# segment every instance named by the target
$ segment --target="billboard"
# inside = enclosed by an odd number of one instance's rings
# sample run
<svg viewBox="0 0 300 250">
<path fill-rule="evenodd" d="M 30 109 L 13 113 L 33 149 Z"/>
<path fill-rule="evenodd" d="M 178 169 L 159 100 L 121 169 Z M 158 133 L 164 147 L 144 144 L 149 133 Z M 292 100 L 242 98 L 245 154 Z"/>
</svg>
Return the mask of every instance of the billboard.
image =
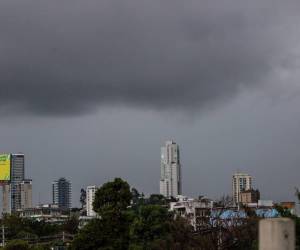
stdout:
<svg viewBox="0 0 300 250">
<path fill-rule="evenodd" d="M 10 181 L 11 163 L 11 155 L 9 154 L 0 154 L 0 182 Z"/>
</svg>

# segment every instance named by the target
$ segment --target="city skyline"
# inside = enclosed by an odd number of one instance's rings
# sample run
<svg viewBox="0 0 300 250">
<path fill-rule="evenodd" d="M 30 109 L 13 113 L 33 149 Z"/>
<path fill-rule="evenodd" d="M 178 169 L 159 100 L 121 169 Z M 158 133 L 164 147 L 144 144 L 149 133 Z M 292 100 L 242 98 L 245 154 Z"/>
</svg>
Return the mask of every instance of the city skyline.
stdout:
<svg viewBox="0 0 300 250">
<path fill-rule="evenodd" d="M 62 176 L 68 177 L 72 182 L 74 206 L 79 203 L 78 199 L 81 188 L 91 185 L 99 185 L 116 177 L 122 177 L 143 193 L 159 193 L 158 182 L 160 175 L 159 147 L 169 138 L 173 138 L 181 148 L 181 159 L 184 164 L 183 189 L 185 194 L 195 197 L 201 193 L 216 199 L 223 194 L 231 194 L 231 175 L 238 169 L 255 177 L 263 198 L 267 197 L 273 200 L 294 200 L 294 187 L 299 186 L 300 173 L 299 168 L 300 126 L 299 45 L 300 2 L 293 0 L 282 1 L 258 0 L 243 2 L 237 0 L 219 1 L 214 0 L 160 1 L 131 0 L 121 3 L 117 0 L 84 2 L 67 0 L 58 4 L 54 1 L 36 1 L 2 0 L 0 9 L 1 39 L 0 80 L 0 152 L 23 152 L 26 156 L 26 175 L 32 177 L 34 189 L 34 203 L 51 201 L 48 183 Z"/>
<path fill-rule="evenodd" d="M 188 194 L 182 192 L 182 172 L 180 158 L 180 152 L 178 144 L 172 140 L 166 140 L 164 146 L 161 147 L 161 162 L 160 166 L 161 170 L 160 187 L 160 194 L 168 198 L 173 197 L 187 197 Z M 5 214 L 11 210 L 9 207 L 8 202 L 12 204 L 16 203 L 8 197 L 11 190 L 10 186 L 14 185 L 16 173 L 19 184 L 20 193 L 18 209 L 30 208 L 39 206 L 43 204 L 40 200 L 37 204 L 33 204 L 32 191 L 32 179 L 25 179 L 25 155 L 22 153 L 12 153 L 10 154 L 2 154 L 3 158 L 8 156 L 11 161 L 11 179 L 8 183 L 2 185 L 3 193 L 2 202 L 2 210 Z M 241 202 L 240 193 L 246 191 L 252 192 L 250 198 L 250 193 L 242 199 L 244 200 L 259 199 L 260 195 L 258 189 L 254 190 L 253 181 L 253 177 L 246 173 L 242 173 L 239 169 L 232 174 L 232 194 L 226 193 L 219 194 L 219 197 L 214 197 L 215 201 L 223 195 L 229 195 L 232 199 L 234 206 Z M 71 182 L 64 177 L 62 177 L 57 180 L 52 182 L 52 203 L 48 201 L 44 204 L 54 204 L 63 209 L 70 209 L 72 207 L 72 189 Z M 93 185 L 88 185 L 86 188 L 86 210 L 88 216 L 95 216 L 92 206 L 97 186 Z M 15 158 L 17 157 L 22 157 L 22 162 Z M 269 204 L 273 200 L 266 200 Z M 78 206 L 78 202 L 75 202 L 75 207 Z M 203 197 L 207 197 L 205 193 Z M 12 211 L 16 210 L 14 207 Z M 133 188 L 136 186 L 130 186 Z M 202 193 L 199 197 L 203 195 Z"/>
</svg>

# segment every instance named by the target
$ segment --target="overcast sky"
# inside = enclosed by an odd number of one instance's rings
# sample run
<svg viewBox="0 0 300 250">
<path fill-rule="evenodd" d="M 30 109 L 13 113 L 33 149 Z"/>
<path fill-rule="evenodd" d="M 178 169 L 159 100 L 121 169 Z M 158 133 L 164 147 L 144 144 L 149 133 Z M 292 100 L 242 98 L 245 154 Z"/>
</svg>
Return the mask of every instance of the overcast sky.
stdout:
<svg viewBox="0 0 300 250">
<path fill-rule="evenodd" d="M 264 199 L 294 200 L 294 187 L 300 187 L 300 18 L 300 0 L 254 0 L 250 1 L 232 0 L 84 0 L 1 0 L 0 8 L 0 152 L 24 152 L 26 156 L 26 176 L 33 179 L 34 202 L 51 202 L 51 182 L 62 175 L 73 181 L 73 205 L 78 205 L 80 188 L 89 185 L 100 185 L 116 176 L 124 178 L 139 190 L 147 194 L 159 192 L 160 158 L 160 148 L 165 140 L 172 139 L 178 143 L 181 149 L 184 194 L 194 196 L 201 194 L 214 198 L 231 192 L 231 176 L 237 169 L 253 175 L 255 188 L 259 188 Z"/>
</svg>

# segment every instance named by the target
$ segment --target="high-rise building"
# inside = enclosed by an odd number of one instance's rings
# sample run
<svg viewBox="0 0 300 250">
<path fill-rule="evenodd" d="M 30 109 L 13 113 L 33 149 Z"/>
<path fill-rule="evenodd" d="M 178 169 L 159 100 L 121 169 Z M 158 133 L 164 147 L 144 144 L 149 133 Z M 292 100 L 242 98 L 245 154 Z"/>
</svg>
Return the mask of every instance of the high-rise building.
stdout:
<svg viewBox="0 0 300 250">
<path fill-rule="evenodd" d="M 96 216 L 96 214 L 94 210 L 93 209 L 93 204 L 95 197 L 95 195 L 97 188 L 96 186 L 88 186 L 86 190 L 86 204 L 87 216 L 91 216 L 92 217 Z"/>
<path fill-rule="evenodd" d="M 11 154 L 11 211 L 13 212 L 18 210 L 21 209 L 21 194 L 19 186 L 22 181 L 24 180 L 25 170 L 25 158 L 24 154 Z"/>
<path fill-rule="evenodd" d="M 69 181 L 65 178 L 60 178 L 52 183 L 52 190 L 53 204 L 57 204 L 59 208 L 64 209 L 70 209 L 71 207 L 71 194 L 72 196 L 71 187 L 71 182 Z"/>
<path fill-rule="evenodd" d="M 25 180 L 24 180 L 19 184 L 20 188 L 21 196 L 21 209 L 32 208 L 32 180 L 28 179 L 27 179 Z"/>
<path fill-rule="evenodd" d="M 246 191 L 252 189 L 252 178 L 249 174 L 241 173 L 238 172 L 234 174 L 232 178 L 232 184 L 233 200 L 235 204 L 238 204 L 240 201 L 240 194 L 242 191 Z"/>
<path fill-rule="evenodd" d="M 11 154 L 9 155 L 10 159 L 10 183 L 6 183 L 2 188 L 3 192 L 3 213 L 12 213 L 17 211 L 21 209 L 21 192 L 20 185 L 23 180 L 24 180 L 25 170 L 25 158 L 24 154 L 18 153 L 16 154 Z"/>
<path fill-rule="evenodd" d="M 182 190 L 181 169 L 180 159 L 179 146 L 175 142 L 171 141 L 167 141 L 161 149 L 161 168 L 160 189 L 160 193 L 166 197 L 175 197 L 182 194 Z"/>
</svg>

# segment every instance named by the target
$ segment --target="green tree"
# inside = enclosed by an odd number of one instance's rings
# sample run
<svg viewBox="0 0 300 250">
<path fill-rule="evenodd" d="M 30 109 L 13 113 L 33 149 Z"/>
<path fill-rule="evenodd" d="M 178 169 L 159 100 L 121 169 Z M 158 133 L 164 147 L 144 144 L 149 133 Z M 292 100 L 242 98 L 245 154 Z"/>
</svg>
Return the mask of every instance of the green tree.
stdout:
<svg viewBox="0 0 300 250">
<path fill-rule="evenodd" d="M 167 201 L 165 197 L 163 195 L 159 194 L 154 194 L 150 195 L 150 196 L 148 200 L 148 203 L 154 205 L 167 205 Z"/>
<path fill-rule="evenodd" d="M 290 217 L 290 218 L 294 216 L 292 215 L 290 209 L 288 209 L 284 207 L 277 204 L 275 206 L 276 211 L 277 210 L 281 217 Z"/>
<path fill-rule="evenodd" d="M 81 229 L 77 235 L 75 237 L 72 243 L 71 249 L 76 250 L 94 250 L 99 248 L 106 243 L 105 240 L 106 235 L 105 230 L 102 223 L 100 219 L 94 219 L 88 223 L 85 227 Z"/>
<path fill-rule="evenodd" d="M 161 206 L 157 205 L 146 205 L 140 207 L 136 216 L 134 219 L 130 229 L 130 234 L 131 244 L 130 249 L 150 249 L 153 242 L 159 239 L 164 239 L 168 232 L 168 223 L 167 223 L 170 219 L 170 215 L 167 210 L 167 209 Z"/>
<path fill-rule="evenodd" d="M 99 218 L 92 220 L 83 228 L 78 233 L 72 243 L 71 249 L 74 250 L 138 250 L 188 250 L 209 249 L 204 244 L 202 248 L 199 248 L 200 242 L 199 237 L 193 233 L 193 229 L 186 220 L 176 216 L 168 211 L 168 202 L 162 195 L 151 195 L 149 199 L 145 199 L 139 195 L 137 190 L 130 191 L 129 185 L 121 179 L 117 178 L 114 181 L 106 183 L 96 191 L 94 203 L 94 210 L 98 213 Z M 131 201 L 133 197 L 135 202 Z"/>
<path fill-rule="evenodd" d="M 95 249 L 112 249 L 119 250 L 128 249 L 129 239 L 129 227 L 132 220 L 132 214 L 128 209 L 132 197 L 128 183 L 117 177 L 114 181 L 106 183 L 96 191 L 93 207 L 100 217 L 100 219 L 94 220 L 81 230 L 75 238 L 72 245 L 72 249 L 94 250 Z"/>
<path fill-rule="evenodd" d="M 6 237 L 9 239 L 15 239 L 17 238 L 17 234 L 21 232 L 31 232 L 30 226 L 26 225 L 25 220 L 24 220 L 16 215 L 7 215 L 7 214 L 3 217 L 2 222 L 6 228 Z"/>
<path fill-rule="evenodd" d="M 200 244 L 199 240 L 195 234 L 192 227 L 187 220 L 181 217 L 176 217 L 176 219 L 173 219 L 169 221 L 169 225 L 170 229 L 169 237 L 168 239 L 170 243 L 170 249 L 187 250 L 199 249 Z"/>
<path fill-rule="evenodd" d="M 78 230 L 79 222 L 78 216 L 74 215 L 71 215 L 64 223 L 62 227 L 63 231 L 64 231 L 71 234 L 76 234 Z"/>
<path fill-rule="evenodd" d="M 105 183 L 102 187 L 97 190 L 95 194 L 95 198 L 93 204 L 94 209 L 101 217 L 105 217 L 106 215 L 111 216 L 112 213 L 118 217 L 130 204 L 132 197 L 132 195 L 130 191 L 130 187 L 128 183 L 120 178 L 115 178 L 114 181 Z"/>
<path fill-rule="evenodd" d="M 141 196 L 137 189 L 136 188 L 132 188 L 131 190 L 132 200 L 132 204 L 137 205 L 139 203 L 140 197 Z"/>
<path fill-rule="evenodd" d="M 169 212 L 165 206 L 148 204 L 140 206 L 138 211 L 131 225 L 130 232 L 130 250 L 137 250 L 141 249 L 146 250 L 182 250 L 188 250 L 199 249 L 199 243 L 198 239 L 194 234 L 193 227 L 184 219 Z"/>
<path fill-rule="evenodd" d="M 30 249 L 29 245 L 26 241 L 20 240 L 13 240 L 11 241 L 6 245 L 4 249 L 7 250 L 28 250 Z"/>
<path fill-rule="evenodd" d="M 29 249 L 32 250 L 50 250 L 53 248 L 50 247 L 51 243 L 50 245 L 41 244 L 37 244 L 33 246 Z"/>
</svg>

